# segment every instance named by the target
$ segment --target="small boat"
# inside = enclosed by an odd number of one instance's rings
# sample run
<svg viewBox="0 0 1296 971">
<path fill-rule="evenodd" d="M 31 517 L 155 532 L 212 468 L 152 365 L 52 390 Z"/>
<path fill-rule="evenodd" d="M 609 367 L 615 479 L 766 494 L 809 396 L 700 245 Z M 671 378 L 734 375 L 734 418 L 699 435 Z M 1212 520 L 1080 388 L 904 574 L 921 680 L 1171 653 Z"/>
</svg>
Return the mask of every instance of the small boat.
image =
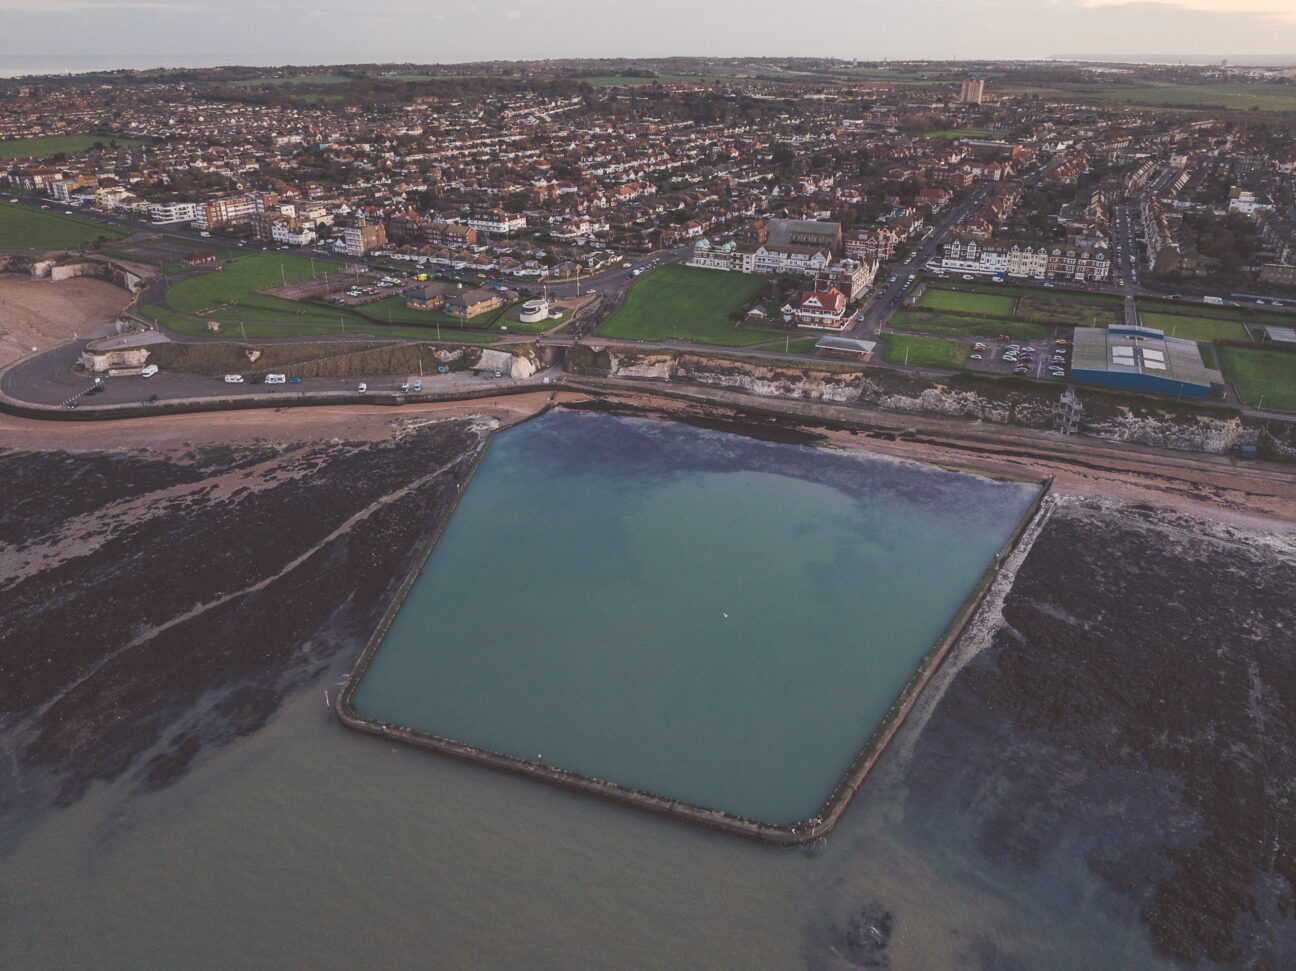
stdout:
<svg viewBox="0 0 1296 971">
<path fill-rule="evenodd" d="M 326 708 L 331 708 L 328 689 L 324 690 L 324 697 Z"/>
</svg>

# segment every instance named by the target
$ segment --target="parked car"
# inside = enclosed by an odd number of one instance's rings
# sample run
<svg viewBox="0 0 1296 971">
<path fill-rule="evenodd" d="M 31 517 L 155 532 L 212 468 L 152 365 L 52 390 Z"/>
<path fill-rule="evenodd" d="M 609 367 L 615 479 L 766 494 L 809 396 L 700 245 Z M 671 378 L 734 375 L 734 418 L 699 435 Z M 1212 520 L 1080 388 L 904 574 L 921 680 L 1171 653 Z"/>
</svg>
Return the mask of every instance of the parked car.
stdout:
<svg viewBox="0 0 1296 971">
<path fill-rule="evenodd" d="M 421 380 L 419 380 L 414 382 L 412 390 L 415 392 L 420 392 L 422 389 L 422 384 Z"/>
<path fill-rule="evenodd" d="M 228 374 L 224 376 L 224 381 L 227 383 L 236 384 L 243 383 L 245 378 L 240 374 Z"/>
<path fill-rule="evenodd" d="M 358 386 L 357 393 L 362 395 L 367 393 L 367 383 L 361 382 Z"/>
<path fill-rule="evenodd" d="M 970 355 L 970 360 L 982 360 L 983 358 L 982 354 L 978 352 L 975 352 Z"/>
</svg>

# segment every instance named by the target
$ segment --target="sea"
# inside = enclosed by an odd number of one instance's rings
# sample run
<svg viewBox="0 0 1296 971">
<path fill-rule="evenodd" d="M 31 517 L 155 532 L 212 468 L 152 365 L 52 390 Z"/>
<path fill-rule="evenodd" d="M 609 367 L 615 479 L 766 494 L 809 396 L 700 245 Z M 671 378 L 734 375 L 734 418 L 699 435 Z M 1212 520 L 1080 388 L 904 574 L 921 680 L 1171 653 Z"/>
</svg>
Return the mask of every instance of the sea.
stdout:
<svg viewBox="0 0 1296 971">
<path fill-rule="evenodd" d="M 977 847 L 978 807 L 945 800 L 916 812 L 911 753 L 957 667 L 943 668 L 829 837 L 802 849 L 763 846 L 349 732 L 326 705 L 356 658 L 349 654 L 287 700 L 264 729 L 211 752 L 168 789 L 141 793 L 126 776 L 29 825 L 0 862 L 0 967 L 773 968 L 1169 968 L 1156 953 L 1131 904 L 1111 890 L 1064 841 L 1049 858 L 1019 868 Z M 893 460 L 769 443 L 683 425 L 555 413 L 499 436 L 424 575 L 435 580 L 429 598 L 465 598 L 491 635 L 493 603 L 540 609 L 524 588 L 579 565 L 581 551 L 624 541 L 623 570 L 641 570 L 651 557 L 688 558 L 669 520 L 685 510 L 693 531 L 687 546 L 705 550 L 689 583 L 719 566 L 714 552 L 743 543 L 742 588 L 683 590 L 654 608 L 734 650 L 720 615 L 776 607 L 832 613 L 837 598 L 865 598 L 864 616 L 889 608 L 865 589 L 887 578 L 838 575 L 861 565 L 844 547 L 870 543 L 883 561 L 930 542 L 924 524 L 946 537 L 928 577 L 906 565 L 888 590 L 947 581 L 943 565 L 990 523 L 989 544 L 1030 500 L 1031 488 Z M 611 600 L 630 596 L 661 597 L 673 574 L 628 586 L 592 553 L 602 574 L 580 597 L 538 617 L 534 649 L 555 651 L 576 626 L 605 624 Z M 573 539 L 570 516 L 598 490 L 619 485 L 623 495 L 590 513 Z M 791 573 L 811 571 L 787 590 L 767 559 L 801 542 Z M 833 678 L 854 684 L 843 646 L 813 657 Z M 542 549 L 506 566 L 500 538 L 510 531 Z M 767 788 L 796 800 L 813 789 L 813 772 L 791 786 L 771 772 Z M 842 643 L 868 653 L 867 631 L 850 611 Z M 646 608 L 632 604 L 613 614 L 608 644 Z M 497 658 L 483 656 L 472 692 L 504 673 Z M 537 695 L 555 689 L 552 674 L 537 664 L 527 669 Z M 499 720 L 526 720 L 479 694 L 476 706 Z M 861 957 L 861 940 L 883 922 L 885 945 Z M 852 721 L 826 705 L 809 714 L 823 726 Z M 589 756 L 561 732 L 553 757 Z M 464 645 L 414 639 L 424 651 L 444 654 Z M 937 633 L 948 616 L 944 600 L 928 620 Z M 438 715 L 452 685 L 420 710 Z M 666 774 L 652 780 L 665 789 L 688 776 Z M 724 798 L 730 779 L 698 798 Z M 998 757 L 988 738 L 978 758 Z M 569 655 L 557 654 L 551 667 L 571 666 Z M 552 516 L 537 523 L 533 501 Z M 472 668 L 456 658 L 455 677 Z"/>
</svg>

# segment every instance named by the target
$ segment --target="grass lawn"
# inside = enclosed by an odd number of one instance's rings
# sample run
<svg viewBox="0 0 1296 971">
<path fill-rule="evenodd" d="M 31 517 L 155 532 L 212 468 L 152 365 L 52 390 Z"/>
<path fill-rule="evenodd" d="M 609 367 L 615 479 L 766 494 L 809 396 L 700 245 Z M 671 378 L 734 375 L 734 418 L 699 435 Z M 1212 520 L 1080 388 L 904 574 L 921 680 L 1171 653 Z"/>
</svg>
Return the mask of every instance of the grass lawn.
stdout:
<svg viewBox="0 0 1296 971">
<path fill-rule="evenodd" d="M 1242 401 L 1249 405 L 1288 412 L 1296 412 L 1296 354 L 1258 349 L 1230 347 L 1216 347 L 1216 352 L 1220 359 L 1225 379 L 1233 385 Z"/>
<path fill-rule="evenodd" d="M 1101 99 L 1128 103 L 1178 107 L 1185 106 L 1219 107 L 1240 110 L 1255 108 L 1262 111 L 1296 111 L 1296 86 L 1270 83 L 1214 83 L 1201 85 L 1185 84 L 1172 84 L 1151 86 L 1097 87 L 1093 96 Z"/>
<path fill-rule="evenodd" d="M 985 337 L 993 338 L 1000 334 L 1007 334 L 1016 339 L 1030 340 L 1044 338 L 1048 330 L 1041 324 L 1010 319 L 967 316 L 916 309 L 907 309 L 896 312 L 888 324 L 889 329 L 927 333 Z"/>
<path fill-rule="evenodd" d="M 1236 319 L 1231 320 L 1145 311 L 1141 313 L 1141 319 L 1145 326 L 1163 330 L 1167 336 L 1207 342 L 1218 340 L 1229 340 L 1247 342 L 1250 337 L 1241 322 Z"/>
<path fill-rule="evenodd" d="M 1065 326 L 1102 327 L 1121 324 L 1124 320 L 1123 307 L 1121 300 L 1085 294 L 1028 292 L 1022 296 L 1017 312 L 1018 318 Z"/>
<path fill-rule="evenodd" d="M 743 310 L 760 293 L 767 280 L 761 276 L 674 265 L 667 265 L 642 276 L 631 286 L 623 304 L 599 330 L 599 336 L 656 341 L 674 338 L 724 346 L 743 346 L 767 342 L 783 336 L 783 331 L 757 328 L 746 324 L 737 325 L 726 315 Z"/>
<path fill-rule="evenodd" d="M 967 129 L 963 130 L 946 129 L 923 132 L 924 137 L 929 138 L 950 140 L 963 137 L 976 138 L 990 138 L 997 137 L 993 131 L 981 129 Z"/>
<path fill-rule="evenodd" d="M 0 202 L 0 248 L 41 250 L 74 249 L 103 237 L 109 240 L 118 239 L 128 235 L 128 231 L 56 212 Z"/>
<path fill-rule="evenodd" d="M 167 302 L 172 308 L 188 315 L 211 311 L 213 316 L 224 321 L 294 321 L 302 323 L 338 324 L 340 316 L 359 322 L 359 318 L 343 310 L 270 296 L 257 291 L 311 278 L 310 260 L 286 253 L 248 255 L 224 264 L 222 269 L 178 282 L 168 290 Z"/>
<path fill-rule="evenodd" d="M 1240 321 L 1277 326 L 1296 326 L 1296 314 L 1265 310 L 1264 308 L 1220 306 L 1193 302 L 1148 298 L 1140 298 L 1135 302 L 1143 316 L 1153 313 L 1182 317 L 1203 317 L 1219 320 Z"/>
<path fill-rule="evenodd" d="M 795 354 L 807 354 L 813 352 L 816 345 L 821 338 L 814 337 L 795 340 L 785 340 L 784 345 L 774 344 L 762 349 L 771 351 Z"/>
<path fill-rule="evenodd" d="M 191 337 L 204 337 L 221 340 L 257 339 L 340 334 L 423 340 L 437 340 L 437 331 L 432 327 L 390 326 L 364 321 L 350 321 L 345 326 L 338 324 L 286 322 L 282 323 L 255 322 L 247 323 L 231 322 L 219 317 L 222 326 L 219 332 L 210 332 L 206 320 L 183 316 L 163 307 L 148 305 L 140 308 L 141 315 L 156 321 L 168 330 Z M 440 340 L 451 342 L 493 343 L 500 339 L 493 334 L 442 327 Z"/>
<path fill-rule="evenodd" d="M 661 84 L 700 83 L 730 79 L 707 75 L 663 75 L 650 78 L 631 76 L 587 76 L 574 79 L 585 82 L 596 88 L 622 86 L 635 86 L 650 85 L 656 82 Z"/>
<path fill-rule="evenodd" d="M 321 74 L 317 75 L 300 75 L 285 77 L 248 79 L 231 82 L 235 86 L 251 87 L 258 86 L 273 86 L 289 84 L 300 85 L 326 85 L 348 83 L 356 79 L 340 75 L 332 74 Z"/>
<path fill-rule="evenodd" d="M 100 143 L 107 147 L 114 140 L 118 146 L 137 146 L 145 143 L 140 140 L 108 135 L 90 135 L 66 135 L 4 140 L 0 140 L 0 158 L 11 159 L 50 155 L 59 152 L 72 153 L 84 151 L 92 147 L 96 143 Z"/>
<path fill-rule="evenodd" d="M 466 321 L 439 311 L 427 311 L 407 306 L 403 296 L 395 296 L 351 309 L 351 313 L 360 317 L 383 324 L 413 324 L 434 328 L 439 324 L 443 329 L 447 328 L 478 331 L 499 330 L 501 326 L 507 327 L 510 332 L 532 333 L 537 325 L 525 324 L 509 319 L 509 314 L 516 304 L 509 304 Z M 558 323 L 554 323 L 540 328 L 546 330 Z"/>
<path fill-rule="evenodd" d="M 995 317 L 1011 317 L 1017 301 L 1011 296 L 986 294 L 933 288 L 929 288 L 918 302 L 919 307 L 935 310 L 941 310 Z"/>
<path fill-rule="evenodd" d="M 970 353 L 970 346 L 950 341 L 920 337 L 903 336 L 884 334 L 885 346 L 882 359 L 887 363 L 914 366 L 929 366 L 959 369 L 965 367 Z"/>
</svg>

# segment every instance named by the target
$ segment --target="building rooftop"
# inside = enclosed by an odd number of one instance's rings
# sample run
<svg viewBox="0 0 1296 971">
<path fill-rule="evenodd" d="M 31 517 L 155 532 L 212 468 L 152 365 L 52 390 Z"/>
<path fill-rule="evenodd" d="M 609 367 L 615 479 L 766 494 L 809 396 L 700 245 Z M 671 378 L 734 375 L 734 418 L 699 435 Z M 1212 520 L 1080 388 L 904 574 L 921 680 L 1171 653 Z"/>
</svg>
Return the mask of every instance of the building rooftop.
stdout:
<svg viewBox="0 0 1296 971">
<path fill-rule="evenodd" d="M 830 335 L 822 338 L 815 345 L 816 350 L 830 350 L 847 351 L 859 353 L 872 353 L 876 348 L 876 342 Z"/>
<path fill-rule="evenodd" d="M 1114 327 L 1110 328 L 1076 328 L 1072 359 L 1072 374 L 1078 380 L 1084 380 L 1088 374 L 1122 375 L 1132 379 L 1149 378 L 1154 380 L 1144 385 L 1150 390 L 1173 391 L 1174 384 L 1184 384 L 1208 389 L 1211 384 L 1224 383 L 1221 373 L 1205 365 L 1196 342 L 1177 338 L 1167 338 L 1161 330 L 1139 327 Z M 1141 382 L 1130 380 L 1128 386 L 1136 386 Z"/>
</svg>

